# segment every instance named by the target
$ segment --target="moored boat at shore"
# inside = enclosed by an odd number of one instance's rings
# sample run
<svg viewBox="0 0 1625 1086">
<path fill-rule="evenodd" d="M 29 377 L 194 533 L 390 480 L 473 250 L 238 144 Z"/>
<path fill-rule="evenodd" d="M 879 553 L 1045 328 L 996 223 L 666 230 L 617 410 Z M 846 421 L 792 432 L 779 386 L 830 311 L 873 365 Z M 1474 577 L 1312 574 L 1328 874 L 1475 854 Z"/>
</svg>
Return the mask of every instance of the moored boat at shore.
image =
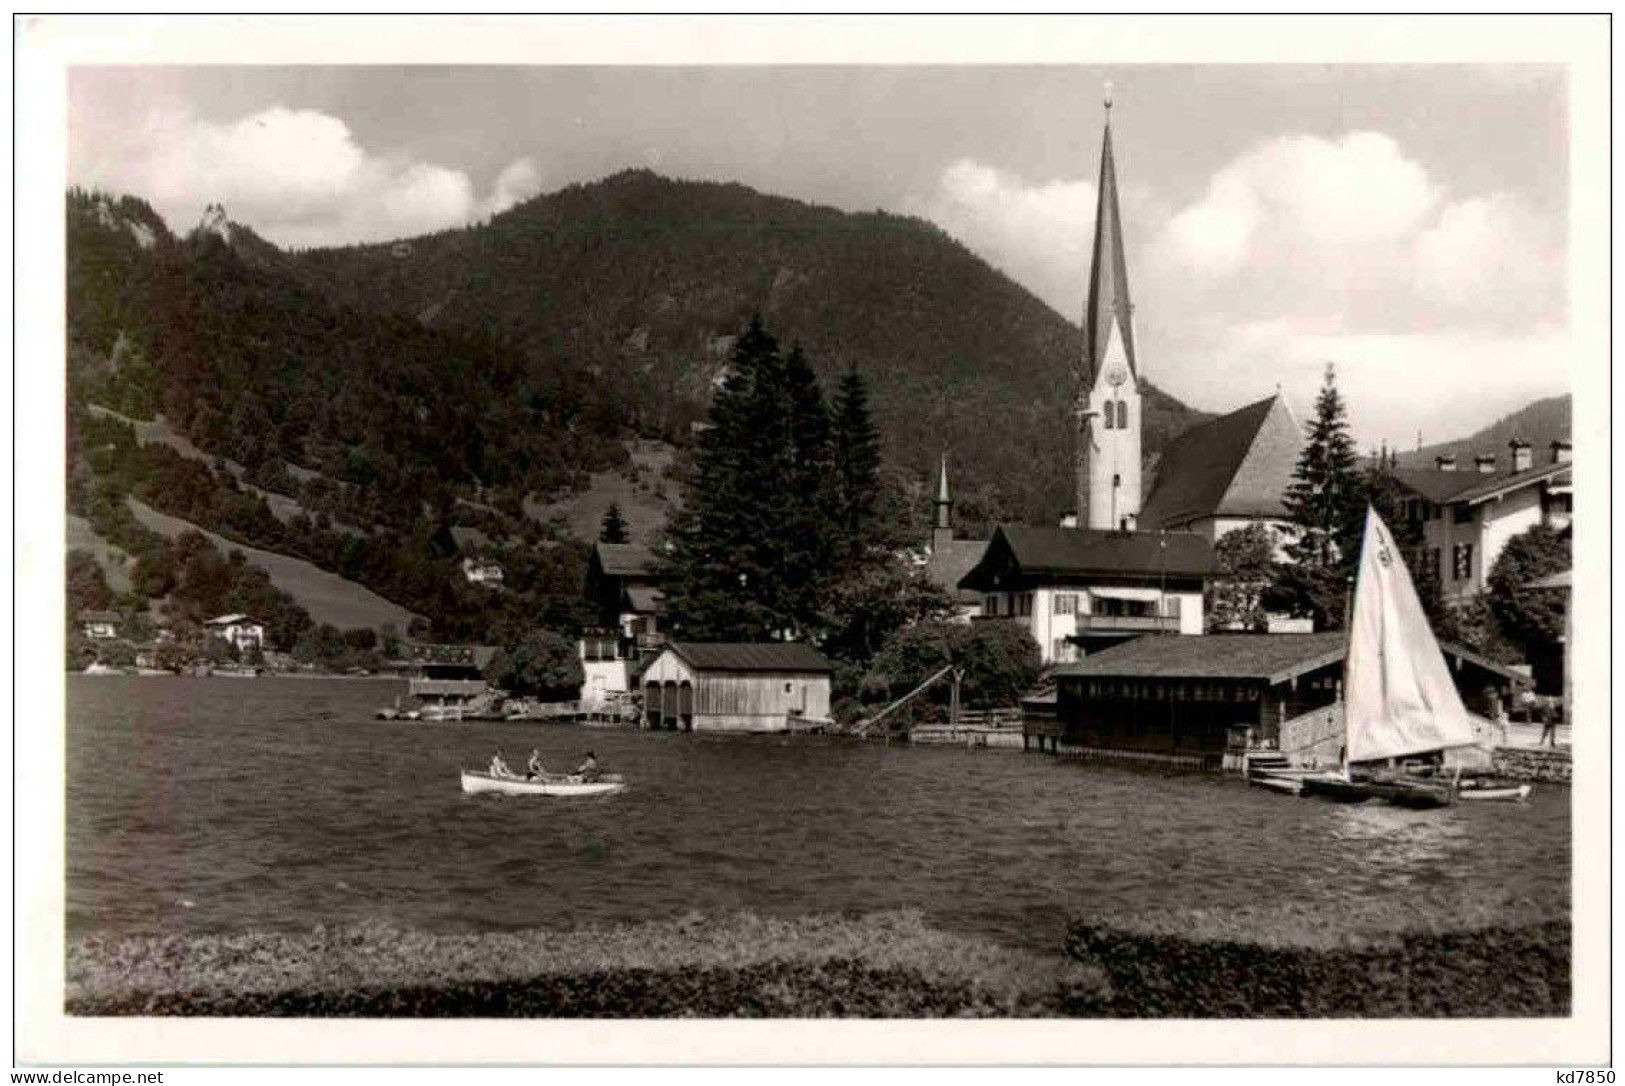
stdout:
<svg viewBox="0 0 1625 1086">
<path fill-rule="evenodd" d="M 498 776 L 486 772 L 461 770 L 461 790 L 466 794 L 541 795 L 566 797 L 614 794 L 625 790 L 626 786 L 620 775 L 605 775 L 590 781 L 576 775 L 550 775 L 534 778 Z"/>
</svg>

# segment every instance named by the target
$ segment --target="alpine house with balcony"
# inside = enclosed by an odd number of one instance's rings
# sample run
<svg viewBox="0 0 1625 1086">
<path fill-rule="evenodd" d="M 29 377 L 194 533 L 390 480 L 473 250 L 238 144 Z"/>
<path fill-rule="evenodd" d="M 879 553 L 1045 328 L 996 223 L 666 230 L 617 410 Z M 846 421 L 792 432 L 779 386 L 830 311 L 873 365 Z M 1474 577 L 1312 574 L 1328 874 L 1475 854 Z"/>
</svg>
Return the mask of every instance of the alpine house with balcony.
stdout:
<svg viewBox="0 0 1625 1086">
<path fill-rule="evenodd" d="M 1158 633 L 1200 635 L 1204 631 L 1203 588 L 1213 573 L 1213 546 L 1201 534 L 1178 532 L 1163 533 L 1005 525 L 998 527 L 981 560 L 959 582 L 959 588 L 982 593 L 983 603 L 979 621 L 1013 621 L 1026 627 L 1038 643 L 1045 664 L 1072 661 L 1140 635 Z"/>
</svg>

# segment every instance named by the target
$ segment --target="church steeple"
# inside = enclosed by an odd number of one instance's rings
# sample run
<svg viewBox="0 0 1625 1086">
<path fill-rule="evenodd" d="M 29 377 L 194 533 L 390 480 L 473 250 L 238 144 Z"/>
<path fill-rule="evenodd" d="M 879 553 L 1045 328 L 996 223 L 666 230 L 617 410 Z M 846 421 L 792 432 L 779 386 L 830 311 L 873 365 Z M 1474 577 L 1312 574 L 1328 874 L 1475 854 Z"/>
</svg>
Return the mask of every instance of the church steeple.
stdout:
<svg viewBox="0 0 1625 1086">
<path fill-rule="evenodd" d="M 1110 112 L 1112 104 L 1108 83 L 1090 275 L 1083 317 L 1083 346 L 1074 405 L 1078 426 L 1075 456 L 1076 504 L 1080 522 L 1088 528 L 1118 530 L 1135 528 L 1141 504 L 1141 444 L 1143 407 L 1116 176 Z"/>
<path fill-rule="evenodd" d="M 952 501 L 950 496 L 947 471 L 946 453 L 941 458 L 936 492 L 931 542 L 932 553 L 940 553 L 944 544 L 952 542 L 954 534 L 952 524 Z"/>
<path fill-rule="evenodd" d="M 1092 385 L 1105 360 L 1115 328 L 1130 371 L 1136 378 L 1139 373 L 1133 334 L 1132 311 L 1123 241 L 1110 121 L 1111 99 L 1108 88 L 1093 245 L 1089 287 L 1084 318 L 1085 380 Z"/>
</svg>

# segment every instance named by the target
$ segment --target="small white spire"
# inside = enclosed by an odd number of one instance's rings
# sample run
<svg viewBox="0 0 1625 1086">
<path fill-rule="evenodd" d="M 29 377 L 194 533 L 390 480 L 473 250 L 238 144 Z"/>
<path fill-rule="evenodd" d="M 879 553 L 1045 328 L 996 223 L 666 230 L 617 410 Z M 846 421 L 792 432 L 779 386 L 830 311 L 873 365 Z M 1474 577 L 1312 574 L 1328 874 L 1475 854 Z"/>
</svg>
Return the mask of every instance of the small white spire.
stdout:
<svg viewBox="0 0 1625 1086">
<path fill-rule="evenodd" d="M 1103 83 L 1104 95 L 1104 107 L 1107 113 L 1108 121 L 1113 104 L 1113 95 L 1114 85 L 1112 80 L 1108 79 Z"/>
</svg>

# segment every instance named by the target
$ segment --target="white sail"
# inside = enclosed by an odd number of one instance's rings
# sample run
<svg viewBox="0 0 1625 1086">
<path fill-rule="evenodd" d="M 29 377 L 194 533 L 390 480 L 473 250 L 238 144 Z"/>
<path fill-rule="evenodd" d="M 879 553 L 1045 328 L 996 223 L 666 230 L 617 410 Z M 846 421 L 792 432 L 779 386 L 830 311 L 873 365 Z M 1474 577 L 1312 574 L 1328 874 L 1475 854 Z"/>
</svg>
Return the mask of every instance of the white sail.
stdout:
<svg viewBox="0 0 1625 1086">
<path fill-rule="evenodd" d="M 1473 744 L 1473 727 L 1421 606 L 1400 551 L 1388 529 L 1373 509 L 1368 511 L 1354 596 L 1345 690 L 1347 761 L 1354 762 L 1391 758 Z"/>
</svg>

